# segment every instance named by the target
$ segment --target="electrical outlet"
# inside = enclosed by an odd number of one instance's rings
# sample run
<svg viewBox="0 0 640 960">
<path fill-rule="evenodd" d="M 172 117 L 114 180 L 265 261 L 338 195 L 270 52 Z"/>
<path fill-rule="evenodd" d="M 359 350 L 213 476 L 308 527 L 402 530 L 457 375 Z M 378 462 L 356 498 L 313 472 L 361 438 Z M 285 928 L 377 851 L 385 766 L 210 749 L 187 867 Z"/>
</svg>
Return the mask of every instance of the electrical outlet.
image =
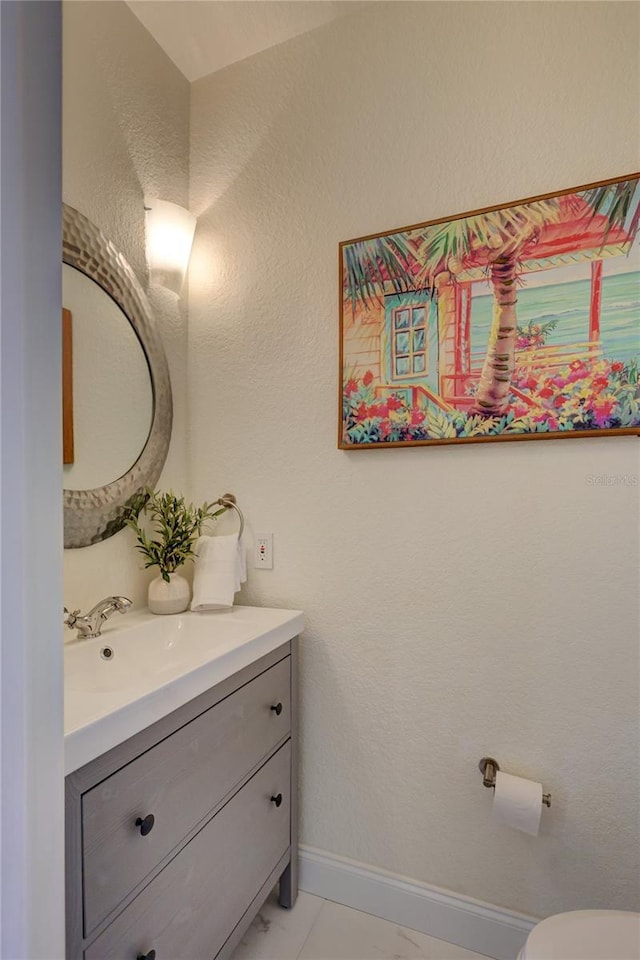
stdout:
<svg viewBox="0 0 640 960">
<path fill-rule="evenodd" d="M 258 533 L 255 538 L 254 559 L 254 568 L 259 569 L 273 569 L 273 533 Z"/>
</svg>

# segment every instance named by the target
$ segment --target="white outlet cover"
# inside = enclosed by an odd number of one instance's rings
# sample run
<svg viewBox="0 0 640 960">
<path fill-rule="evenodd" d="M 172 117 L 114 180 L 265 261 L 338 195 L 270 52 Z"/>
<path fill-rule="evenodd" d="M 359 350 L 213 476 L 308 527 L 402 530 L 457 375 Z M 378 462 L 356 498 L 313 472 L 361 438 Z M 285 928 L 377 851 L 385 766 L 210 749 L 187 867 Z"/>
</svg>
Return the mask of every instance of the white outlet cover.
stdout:
<svg viewBox="0 0 640 960">
<path fill-rule="evenodd" d="M 254 569 L 273 569 L 273 533 L 256 533 L 255 537 L 254 552 Z"/>
</svg>

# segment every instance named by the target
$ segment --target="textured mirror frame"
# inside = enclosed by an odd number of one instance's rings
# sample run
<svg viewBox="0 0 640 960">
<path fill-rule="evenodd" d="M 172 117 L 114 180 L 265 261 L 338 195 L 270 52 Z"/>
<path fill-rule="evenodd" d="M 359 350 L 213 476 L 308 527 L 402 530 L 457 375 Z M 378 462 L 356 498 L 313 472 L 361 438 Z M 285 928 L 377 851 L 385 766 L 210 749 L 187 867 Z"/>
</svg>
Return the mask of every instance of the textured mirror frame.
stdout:
<svg viewBox="0 0 640 960">
<path fill-rule="evenodd" d="M 153 412 L 151 425 L 145 446 L 134 464 L 123 476 L 103 486 L 88 490 L 63 490 L 65 548 L 84 547 L 108 538 L 124 527 L 126 515 L 134 508 L 137 512 L 143 504 L 145 486 L 154 487 L 159 477 L 167 455 L 171 433 L 173 409 L 168 364 L 162 343 L 155 327 L 148 299 L 126 259 L 96 226 L 74 208 L 63 203 L 63 262 L 78 270 L 99 285 L 123 312 L 133 327 L 147 359 L 153 394 Z"/>
</svg>

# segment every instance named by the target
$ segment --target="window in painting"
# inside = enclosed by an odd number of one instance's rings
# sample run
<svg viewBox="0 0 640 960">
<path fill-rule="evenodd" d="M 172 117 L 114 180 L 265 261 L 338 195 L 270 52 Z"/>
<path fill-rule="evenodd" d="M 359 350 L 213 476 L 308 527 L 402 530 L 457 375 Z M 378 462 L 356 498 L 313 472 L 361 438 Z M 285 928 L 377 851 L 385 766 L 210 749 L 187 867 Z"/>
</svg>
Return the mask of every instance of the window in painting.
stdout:
<svg viewBox="0 0 640 960">
<path fill-rule="evenodd" d="M 424 374 L 427 368 L 426 312 L 424 304 L 415 306 L 405 306 L 394 309 L 393 314 L 392 355 L 394 377 L 406 377 Z"/>
</svg>

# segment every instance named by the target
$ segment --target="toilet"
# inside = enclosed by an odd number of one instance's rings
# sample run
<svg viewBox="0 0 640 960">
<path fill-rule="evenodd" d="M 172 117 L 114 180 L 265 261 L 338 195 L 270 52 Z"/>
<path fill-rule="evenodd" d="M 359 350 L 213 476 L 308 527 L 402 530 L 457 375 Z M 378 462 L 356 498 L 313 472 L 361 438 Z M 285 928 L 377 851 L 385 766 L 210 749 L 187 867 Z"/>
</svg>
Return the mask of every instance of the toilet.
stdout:
<svg viewBox="0 0 640 960">
<path fill-rule="evenodd" d="M 606 910 L 582 910 L 554 915 L 538 923 L 530 933 L 517 960 L 638 960 L 640 956 L 640 913 Z"/>
</svg>

